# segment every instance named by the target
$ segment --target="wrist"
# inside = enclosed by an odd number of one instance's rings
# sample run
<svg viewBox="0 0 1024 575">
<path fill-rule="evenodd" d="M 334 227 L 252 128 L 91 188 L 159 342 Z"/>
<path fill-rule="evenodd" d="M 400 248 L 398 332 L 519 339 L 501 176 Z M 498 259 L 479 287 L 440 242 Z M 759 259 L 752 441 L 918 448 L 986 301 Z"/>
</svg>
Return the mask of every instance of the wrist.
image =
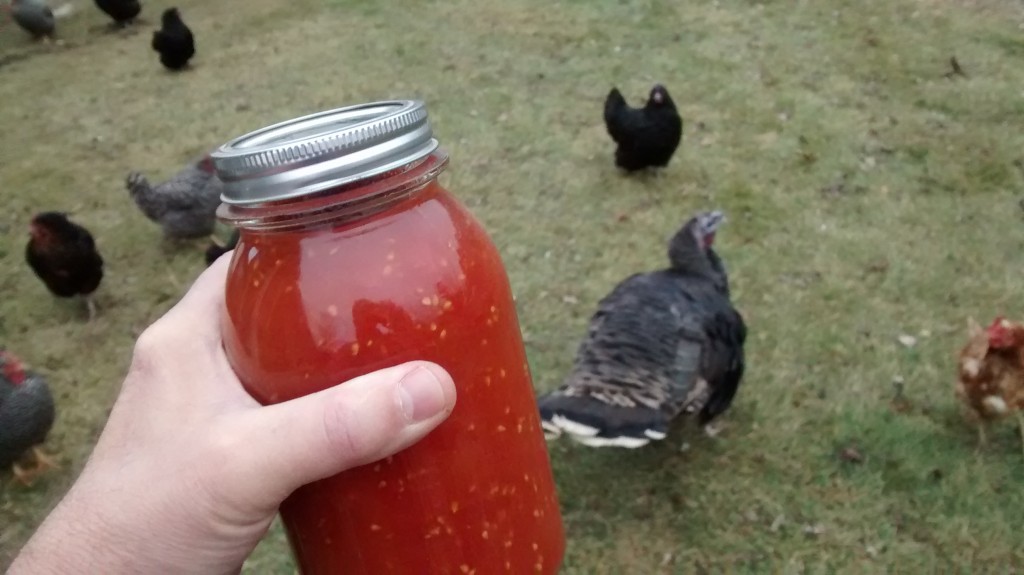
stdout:
<svg viewBox="0 0 1024 575">
<path fill-rule="evenodd" d="M 54 509 L 21 550 L 8 570 L 7 575 L 32 575 L 44 573 L 125 573 L 134 571 L 129 558 L 117 546 L 118 539 L 108 530 L 99 514 L 92 513 L 76 504 L 73 490 Z"/>
</svg>

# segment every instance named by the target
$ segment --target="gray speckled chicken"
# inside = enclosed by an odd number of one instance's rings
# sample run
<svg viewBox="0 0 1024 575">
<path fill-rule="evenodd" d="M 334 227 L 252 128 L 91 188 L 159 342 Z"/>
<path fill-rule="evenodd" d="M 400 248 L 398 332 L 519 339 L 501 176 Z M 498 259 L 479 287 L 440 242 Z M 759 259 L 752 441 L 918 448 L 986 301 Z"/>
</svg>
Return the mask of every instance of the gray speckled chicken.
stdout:
<svg viewBox="0 0 1024 575">
<path fill-rule="evenodd" d="M 550 439 L 565 434 L 586 445 L 635 448 L 665 438 L 674 419 L 684 413 L 698 413 L 698 420 L 710 434 L 715 432 L 708 424 L 730 406 L 744 373 L 745 322 L 730 302 L 728 280 L 723 264 L 712 248 L 715 232 L 724 220 L 722 212 L 705 212 L 692 217 L 670 240 L 668 253 L 671 267 L 653 272 L 636 274 L 626 279 L 601 301 L 576 356 L 574 366 L 564 385 L 538 400 L 545 433 Z"/>
<path fill-rule="evenodd" d="M 39 375 L 25 370 L 20 361 L 8 352 L 0 349 L 0 467 L 13 466 L 15 475 L 23 484 L 30 485 L 35 477 L 47 468 L 57 466 L 39 448 L 46 438 L 55 420 L 54 402 L 47 384 Z M 31 468 L 24 466 L 33 459 Z"/>
<path fill-rule="evenodd" d="M 23 29 L 36 38 L 50 39 L 54 34 L 56 21 L 53 13 L 48 5 L 42 0 L 11 0 L 9 8 L 13 20 Z"/>
<path fill-rule="evenodd" d="M 126 186 L 133 200 L 147 218 L 161 225 L 165 235 L 170 238 L 183 239 L 207 236 L 213 231 L 223 186 L 215 174 L 212 161 L 208 155 L 196 160 L 162 184 L 151 186 L 145 176 L 137 172 L 130 173 L 126 180 Z"/>
</svg>

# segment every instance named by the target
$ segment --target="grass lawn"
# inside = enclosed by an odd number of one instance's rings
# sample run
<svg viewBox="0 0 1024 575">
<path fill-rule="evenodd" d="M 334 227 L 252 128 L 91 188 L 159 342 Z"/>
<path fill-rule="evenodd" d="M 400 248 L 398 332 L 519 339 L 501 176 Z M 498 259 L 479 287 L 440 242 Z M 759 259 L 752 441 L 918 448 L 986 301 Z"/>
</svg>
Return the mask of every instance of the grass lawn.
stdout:
<svg viewBox="0 0 1024 575">
<path fill-rule="evenodd" d="M 446 3 L 288 0 L 181 0 L 179 6 L 198 37 L 194 71 L 166 74 L 147 44 L 166 0 L 145 1 L 145 24 L 136 33 L 104 34 L 105 17 L 87 0 L 74 0 L 78 11 L 59 23 L 65 47 L 35 46 L 9 21 L 0 28 L 0 290 L 0 341 L 48 377 L 60 412 L 48 445 L 64 465 L 27 490 L 0 474 L 0 568 L 6 565 L 83 465 L 117 391 L 137 334 L 179 297 L 202 268 L 203 242 L 172 244 L 130 204 L 122 179 L 131 168 L 162 179 L 200 151 L 257 127 L 329 107 L 393 97 L 425 98 L 439 138 L 452 154 L 446 183 L 484 221 L 504 255 L 516 294 L 536 385 L 542 391 L 561 383 L 595 302 L 626 274 L 663 265 L 665 240 L 694 210 L 720 206 L 730 217 L 717 242 L 731 272 L 735 300 L 749 321 L 748 374 L 718 440 L 709 440 L 688 424 L 660 445 L 634 452 L 590 450 L 561 442 L 550 446 L 569 538 L 564 573 L 833 572 L 1024 569 L 1024 455 L 1012 424 L 997 426 L 988 449 L 980 453 L 953 397 L 954 357 L 964 339 L 966 317 L 1024 316 L 1021 207 L 1024 181 L 1024 10 L 1013 0 L 656 1 L 650 0 L 456 0 Z M 96 322 L 86 323 L 78 306 L 53 299 L 22 261 L 27 221 L 44 208 L 66 210 L 92 230 L 108 263 Z M 624 177 L 615 171 L 601 117 L 603 98 L 614 83 L 636 104 L 656 80 L 667 85 L 685 120 L 683 145 L 662 177 Z M 276 528 L 245 567 L 251 573 L 293 573 L 281 532 Z M 909 410 L 892 409 L 896 379 L 903 379 Z M 947 78 L 954 53 L 968 76 Z M 859 463 L 838 455 L 851 446 L 864 456 Z M 918 339 L 912 348 L 897 342 L 904 333 Z"/>
</svg>

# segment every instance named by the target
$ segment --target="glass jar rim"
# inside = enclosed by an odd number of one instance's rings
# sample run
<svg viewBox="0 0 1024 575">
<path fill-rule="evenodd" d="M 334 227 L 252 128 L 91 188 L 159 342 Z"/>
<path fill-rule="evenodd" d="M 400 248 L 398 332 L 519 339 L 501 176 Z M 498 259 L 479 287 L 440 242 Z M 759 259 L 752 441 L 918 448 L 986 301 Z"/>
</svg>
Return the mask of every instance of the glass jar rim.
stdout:
<svg viewBox="0 0 1024 575">
<path fill-rule="evenodd" d="M 223 222 L 233 227 L 251 230 L 269 231 L 282 231 L 369 216 L 422 189 L 437 178 L 448 166 L 448 153 L 442 148 L 437 148 L 427 156 L 384 173 L 299 197 L 259 204 L 242 205 L 222 203 L 217 210 L 217 216 Z"/>
</svg>

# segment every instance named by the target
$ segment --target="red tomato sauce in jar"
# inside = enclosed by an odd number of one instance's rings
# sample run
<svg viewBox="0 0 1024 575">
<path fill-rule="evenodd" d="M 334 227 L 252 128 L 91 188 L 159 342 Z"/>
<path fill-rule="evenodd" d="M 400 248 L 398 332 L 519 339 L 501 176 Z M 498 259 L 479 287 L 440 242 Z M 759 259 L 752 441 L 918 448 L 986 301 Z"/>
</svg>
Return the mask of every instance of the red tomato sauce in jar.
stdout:
<svg viewBox="0 0 1024 575">
<path fill-rule="evenodd" d="M 510 287 L 497 250 L 473 216 L 435 180 L 448 158 L 437 150 L 411 164 L 302 198 L 252 207 L 224 206 L 221 212 L 225 219 L 243 223 L 228 278 L 225 348 L 232 365 L 249 392 L 263 404 L 278 403 L 327 388 L 370 371 L 416 359 L 437 362 L 452 374 L 459 396 L 451 416 L 423 440 L 394 456 L 300 488 L 284 502 L 280 511 L 301 571 L 307 574 L 376 575 L 387 574 L 557 573 L 564 553 L 564 535 L 554 485 Z"/>
</svg>

